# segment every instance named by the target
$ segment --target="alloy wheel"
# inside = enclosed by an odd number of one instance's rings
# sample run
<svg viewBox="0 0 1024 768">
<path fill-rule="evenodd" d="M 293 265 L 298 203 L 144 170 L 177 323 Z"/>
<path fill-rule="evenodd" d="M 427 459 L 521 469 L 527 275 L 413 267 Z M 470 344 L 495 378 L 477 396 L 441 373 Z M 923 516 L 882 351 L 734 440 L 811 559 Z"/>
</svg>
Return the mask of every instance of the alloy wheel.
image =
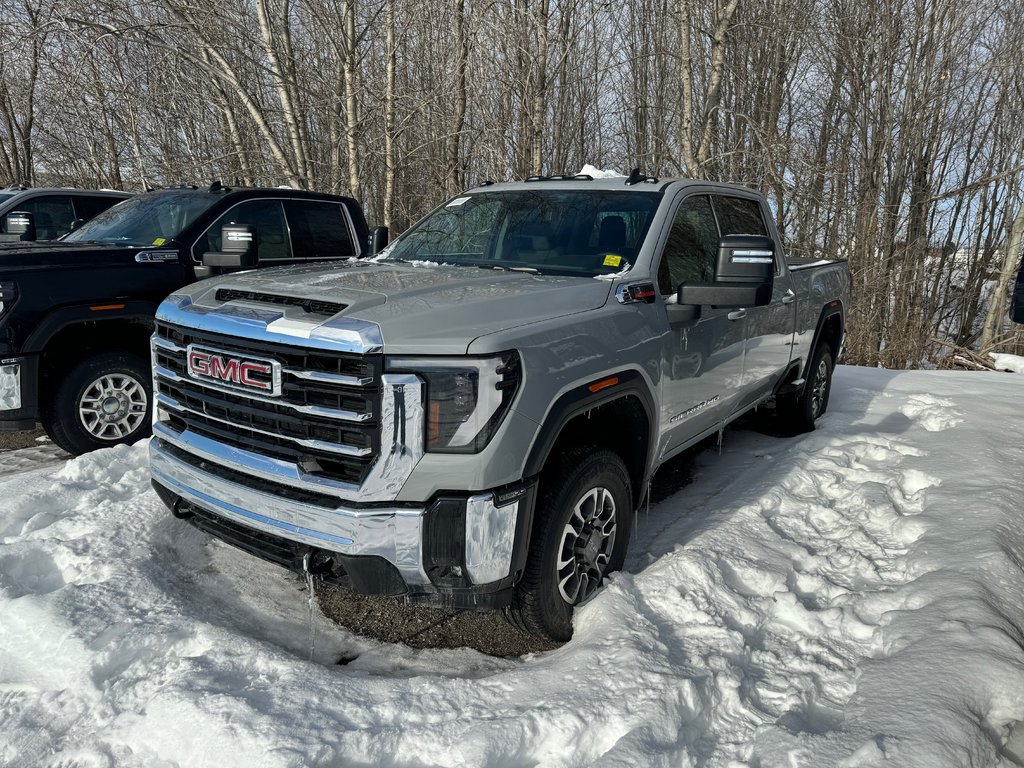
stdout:
<svg viewBox="0 0 1024 768">
<path fill-rule="evenodd" d="M 588 598 L 598 587 L 608 567 L 615 543 L 617 523 L 616 505 L 611 492 L 602 486 L 588 490 L 576 503 L 564 528 L 559 547 L 555 568 L 559 593 L 568 604 L 575 605 Z"/>
<path fill-rule="evenodd" d="M 101 440 L 114 441 L 124 438 L 139 428 L 146 416 L 148 401 L 147 393 L 141 382 L 131 376 L 123 374 L 107 374 L 97 378 L 86 387 L 78 403 L 79 419 L 90 435 Z"/>
<path fill-rule="evenodd" d="M 812 384 L 811 399 L 811 409 L 813 417 L 816 419 L 822 415 L 828 383 L 828 364 L 826 360 L 822 359 L 817 367 Z"/>
</svg>

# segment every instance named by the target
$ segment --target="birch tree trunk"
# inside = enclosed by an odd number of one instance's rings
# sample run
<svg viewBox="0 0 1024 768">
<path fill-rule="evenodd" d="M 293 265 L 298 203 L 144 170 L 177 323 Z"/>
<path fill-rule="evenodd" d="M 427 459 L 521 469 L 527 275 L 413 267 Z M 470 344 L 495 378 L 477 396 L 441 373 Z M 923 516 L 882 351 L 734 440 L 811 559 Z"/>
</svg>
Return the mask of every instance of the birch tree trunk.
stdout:
<svg viewBox="0 0 1024 768">
<path fill-rule="evenodd" d="M 1021 260 L 1021 245 L 1024 234 L 1024 204 L 1022 204 L 1013 221 L 1009 240 L 1002 262 L 996 287 L 989 308 L 978 350 L 983 356 L 999 343 L 1002 330 L 1004 326 L 1008 309 L 1008 299 L 1011 285 L 1015 281 Z"/>
</svg>

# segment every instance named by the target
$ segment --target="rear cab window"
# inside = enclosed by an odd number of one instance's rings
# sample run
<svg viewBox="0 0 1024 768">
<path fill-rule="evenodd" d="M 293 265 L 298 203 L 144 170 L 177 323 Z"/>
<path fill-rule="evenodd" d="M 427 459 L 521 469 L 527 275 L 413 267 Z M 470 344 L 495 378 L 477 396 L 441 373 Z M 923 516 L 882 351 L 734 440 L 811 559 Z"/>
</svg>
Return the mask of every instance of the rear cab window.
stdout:
<svg viewBox="0 0 1024 768">
<path fill-rule="evenodd" d="M 291 240 L 294 258 L 307 259 L 326 259 L 357 256 L 347 214 L 341 204 L 324 201 L 298 200 L 284 200 L 284 207 L 291 235 Z"/>
</svg>

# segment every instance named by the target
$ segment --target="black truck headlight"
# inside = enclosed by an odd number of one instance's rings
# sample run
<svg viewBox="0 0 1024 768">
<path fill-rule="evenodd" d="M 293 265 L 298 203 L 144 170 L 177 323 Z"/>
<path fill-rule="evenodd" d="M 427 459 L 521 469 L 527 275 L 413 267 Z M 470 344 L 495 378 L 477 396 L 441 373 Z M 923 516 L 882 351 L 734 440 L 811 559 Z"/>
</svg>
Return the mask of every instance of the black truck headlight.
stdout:
<svg viewBox="0 0 1024 768">
<path fill-rule="evenodd" d="M 488 357 L 430 358 L 406 357 L 390 359 L 388 370 L 414 373 L 425 381 L 426 451 L 438 453 L 477 453 L 488 444 L 510 408 L 521 379 L 520 359 L 516 351 Z"/>
</svg>

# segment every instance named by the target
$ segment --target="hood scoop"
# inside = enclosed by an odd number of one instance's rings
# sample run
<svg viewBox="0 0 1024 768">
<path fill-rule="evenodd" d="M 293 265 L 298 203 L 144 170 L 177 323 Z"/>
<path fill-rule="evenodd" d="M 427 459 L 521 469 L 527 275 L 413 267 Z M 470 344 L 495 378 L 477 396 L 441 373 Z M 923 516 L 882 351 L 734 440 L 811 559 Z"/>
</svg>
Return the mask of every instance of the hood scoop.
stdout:
<svg viewBox="0 0 1024 768">
<path fill-rule="evenodd" d="M 217 290 L 214 298 L 219 302 L 242 301 L 279 306 L 293 306 L 302 309 L 305 313 L 325 316 L 329 317 L 338 314 L 347 308 L 347 304 L 298 297 L 278 295 L 235 289 L 222 288 Z"/>
</svg>

